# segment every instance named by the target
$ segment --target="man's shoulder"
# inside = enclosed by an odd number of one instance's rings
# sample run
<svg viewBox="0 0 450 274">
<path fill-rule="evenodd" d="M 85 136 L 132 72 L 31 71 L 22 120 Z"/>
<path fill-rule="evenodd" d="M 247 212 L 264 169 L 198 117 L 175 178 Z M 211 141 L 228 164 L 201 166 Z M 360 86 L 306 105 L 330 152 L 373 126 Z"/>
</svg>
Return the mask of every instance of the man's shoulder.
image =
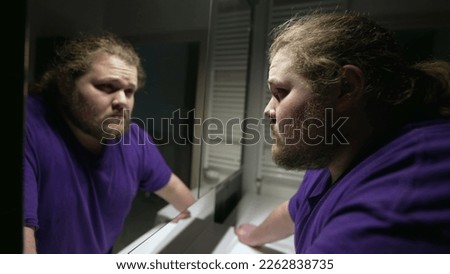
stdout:
<svg viewBox="0 0 450 274">
<path fill-rule="evenodd" d="M 407 125 L 404 129 L 405 129 L 405 134 L 403 135 L 417 135 L 420 137 L 424 136 L 443 135 L 450 135 L 450 119 L 441 119 L 437 120 L 427 121 L 424 122 Z"/>
<path fill-rule="evenodd" d="M 397 149 L 410 151 L 414 153 L 417 153 L 422 151 L 433 150 L 438 147 L 450 149 L 450 120 L 446 119 L 444 120 L 437 120 L 411 124 L 404 127 L 402 133 L 395 138 L 391 143 L 386 146 L 391 147 L 391 149 Z"/>
<path fill-rule="evenodd" d="M 390 182 L 386 185 L 392 185 L 392 182 L 422 180 L 421 176 L 429 173 L 431 169 L 436 171 L 437 164 L 439 164 L 439 170 L 450 168 L 450 124 L 448 120 L 442 120 L 438 121 L 431 121 L 413 124 L 406 126 L 399 135 L 380 147 L 354 167 L 345 178 L 363 184 L 369 181 L 381 182 Z M 384 183 L 377 183 L 381 187 Z"/>
<path fill-rule="evenodd" d="M 26 97 L 24 110 L 25 114 L 25 132 L 32 131 L 34 136 L 35 136 L 41 132 L 45 132 L 49 127 L 55 127 L 55 123 L 51 121 L 57 119 L 57 115 L 52 113 L 47 104 L 42 96 L 38 95 L 30 95 Z"/>
<path fill-rule="evenodd" d="M 34 115 L 29 115 L 26 117 L 34 117 L 38 114 L 43 112 L 44 111 L 46 107 L 44 101 L 44 99 L 42 95 L 27 95 L 25 101 L 25 108 L 26 114 L 32 114 Z"/>
</svg>

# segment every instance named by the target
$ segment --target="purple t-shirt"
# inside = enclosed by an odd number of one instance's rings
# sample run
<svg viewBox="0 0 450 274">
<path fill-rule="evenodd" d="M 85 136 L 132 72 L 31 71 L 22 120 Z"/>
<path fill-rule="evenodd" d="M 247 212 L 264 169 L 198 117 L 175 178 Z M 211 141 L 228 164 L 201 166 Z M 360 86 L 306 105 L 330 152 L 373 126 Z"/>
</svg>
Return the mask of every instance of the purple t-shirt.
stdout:
<svg viewBox="0 0 450 274">
<path fill-rule="evenodd" d="M 331 185 L 330 175 L 327 169 L 308 170 L 298 191 L 291 199 L 289 205 L 289 212 L 295 223 L 295 241 L 296 253 L 373 253 L 450 253 L 450 121 L 438 121 L 418 124 L 405 128 L 400 135 L 370 155 Z"/>
<path fill-rule="evenodd" d="M 27 101 L 26 124 L 24 150 L 24 217 L 26 226 L 35 227 L 38 253 L 106 253 L 110 252 L 116 239 L 120 232 L 138 189 L 151 192 L 158 190 L 167 184 L 172 172 L 145 131 L 133 124 L 121 140 L 105 146 L 101 156 L 91 155 L 75 138 L 67 126 L 58 115 L 45 107 L 41 97 L 28 96 Z"/>
</svg>

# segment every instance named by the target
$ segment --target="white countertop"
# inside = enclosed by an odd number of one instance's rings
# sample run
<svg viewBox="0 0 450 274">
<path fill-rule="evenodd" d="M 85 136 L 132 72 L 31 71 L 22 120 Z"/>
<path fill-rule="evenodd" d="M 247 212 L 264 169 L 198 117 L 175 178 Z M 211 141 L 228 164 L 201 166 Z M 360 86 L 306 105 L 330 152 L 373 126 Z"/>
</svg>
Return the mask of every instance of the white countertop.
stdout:
<svg viewBox="0 0 450 274">
<path fill-rule="evenodd" d="M 150 230 L 119 252 L 121 254 L 125 253 L 142 254 L 158 253 L 169 243 L 196 219 L 203 219 L 211 215 L 214 205 L 214 191 L 211 191 L 189 208 L 192 218 L 181 220 L 177 223 L 163 223 Z M 224 235 L 212 252 L 214 254 L 276 253 L 295 253 L 293 236 L 284 239 L 273 243 L 267 244 L 261 248 L 253 248 L 241 243 L 236 236 L 234 232 L 234 227 L 229 227 Z M 256 194 L 250 193 L 243 196 L 236 208 L 237 224 L 246 223 L 260 224 L 276 206 L 285 201 L 281 198 L 268 196 L 266 195 L 262 196 Z M 162 214 L 174 211 L 169 208 L 162 209 Z"/>
<path fill-rule="evenodd" d="M 250 193 L 245 195 L 240 201 L 237 207 L 237 225 L 244 223 L 251 223 L 257 225 L 263 221 L 275 207 L 284 202 L 283 198 L 264 195 L 259 195 L 252 193 Z M 256 249 L 241 243 L 238 239 L 234 232 L 234 228 L 230 228 L 214 251 L 215 254 L 231 254 L 238 253 L 236 254 L 251 253 L 271 253 L 275 252 L 291 254 L 295 253 L 293 236 L 271 243 L 264 245 L 264 247 Z"/>
</svg>

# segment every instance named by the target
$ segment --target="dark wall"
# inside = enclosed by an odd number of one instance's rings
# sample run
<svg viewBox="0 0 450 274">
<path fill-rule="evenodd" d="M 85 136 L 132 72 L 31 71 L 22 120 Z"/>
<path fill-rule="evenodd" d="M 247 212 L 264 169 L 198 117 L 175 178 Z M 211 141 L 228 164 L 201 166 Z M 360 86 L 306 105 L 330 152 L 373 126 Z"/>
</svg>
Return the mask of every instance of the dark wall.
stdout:
<svg viewBox="0 0 450 274">
<path fill-rule="evenodd" d="M 13 254 L 22 253 L 22 149 L 23 127 L 24 73 L 25 32 L 26 26 L 26 0 L 18 0 L 7 11 L 15 15 L 8 18 L 8 22 L 3 22 L 3 25 L 7 25 L 12 30 L 6 38 L 4 36 L 3 50 L 9 57 L 1 59 L 5 70 L 5 80 L 3 83 L 3 101 L 5 104 L 1 110 L 3 119 L 2 124 L 3 131 L 4 148 L 2 166 L 2 188 L 0 200 L 0 218 L 2 222 L 1 228 L 0 253 Z"/>
<path fill-rule="evenodd" d="M 189 186 L 191 177 L 192 137 L 194 129 L 193 118 L 189 111 L 194 110 L 195 106 L 199 51 L 198 43 L 194 42 L 141 42 L 135 44 L 138 51 L 143 60 L 143 67 L 147 74 L 146 86 L 136 93 L 135 108 L 133 114 L 135 121 L 144 126 L 154 140 L 166 161 L 175 173 Z"/>
</svg>

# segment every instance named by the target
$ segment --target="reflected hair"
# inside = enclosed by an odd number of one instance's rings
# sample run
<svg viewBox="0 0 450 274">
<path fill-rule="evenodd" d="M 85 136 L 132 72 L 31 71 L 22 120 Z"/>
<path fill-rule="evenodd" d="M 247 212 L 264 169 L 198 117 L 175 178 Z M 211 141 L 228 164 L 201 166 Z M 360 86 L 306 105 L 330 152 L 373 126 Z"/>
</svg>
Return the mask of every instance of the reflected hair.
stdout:
<svg viewBox="0 0 450 274">
<path fill-rule="evenodd" d="M 49 68 L 43 75 L 39 81 L 31 88 L 34 93 L 54 92 L 60 88 L 70 89 L 73 88 L 75 81 L 89 71 L 93 61 L 98 54 L 105 53 L 118 57 L 128 64 L 137 68 L 138 76 L 138 88 L 144 87 L 146 76 L 139 56 L 132 45 L 128 42 L 111 33 L 104 33 L 99 35 L 86 35 L 82 34 L 66 41 L 56 49 L 56 54 Z"/>
</svg>

